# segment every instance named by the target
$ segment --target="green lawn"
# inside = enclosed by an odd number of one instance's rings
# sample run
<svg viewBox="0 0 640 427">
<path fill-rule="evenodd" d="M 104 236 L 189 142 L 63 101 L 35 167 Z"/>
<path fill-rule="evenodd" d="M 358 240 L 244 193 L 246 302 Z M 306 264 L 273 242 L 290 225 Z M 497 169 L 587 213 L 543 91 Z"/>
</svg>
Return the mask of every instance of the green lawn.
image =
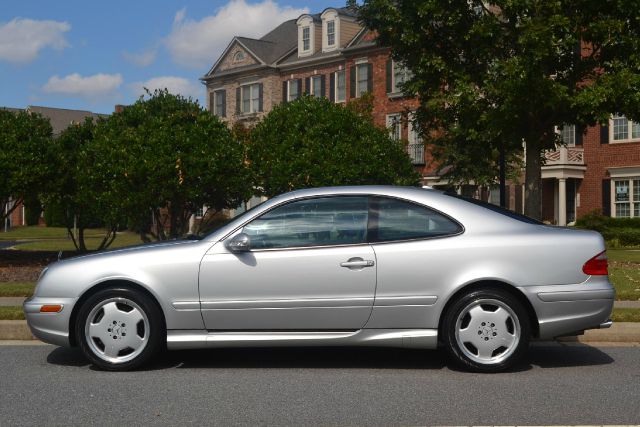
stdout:
<svg viewBox="0 0 640 427">
<path fill-rule="evenodd" d="M 614 308 L 612 315 L 612 320 L 615 322 L 640 322 L 640 309 L 634 308 Z"/>
<path fill-rule="evenodd" d="M 635 263 L 640 264 L 640 250 L 613 249 L 607 249 L 607 256 L 609 261 L 616 262 L 624 262 Z M 638 265 L 638 269 L 640 269 L 640 265 Z"/>
<path fill-rule="evenodd" d="M 609 266 L 609 278 L 616 289 L 616 299 L 621 300 L 640 300 L 640 265 L 624 266 Z"/>
<path fill-rule="evenodd" d="M 0 282 L 0 297 L 27 297 L 32 295 L 35 287 L 35 282 Z"/>
<path fill-rule="evenodd" d="M 23 310 L 21 306 L 0 306 L 0 320 L 24 320 L 24 315 Z"/>
<path fill-rule="evenodd" d="M 18 240 L 51 239 L 65 239 L 67 236 L 67 231 L 65 227 L 26 226 L 22 227 L 17 227 L 13 228 L 8 232 L 0 232 L 0 240 Z M 104 231 L 101 229 L 85 229 L 85 235 L 89 237 L 95 237 L 103 235 Z"/>
<path fill-rule="evenodd" d="M 50 239 L 39 240 L 27 243 L 23 243 L 16 247 L 18 249 L 28 251 L 57 251 L 61 250 L 66 251 L 73 251 L 75 248 L 71 240 L 65 238 L 59 239 L 50 238 Z M 138 234 L 126 231 L 118 233 L 116 238 L 109 248 L 116 248 L 142 244 L 142 242 Z M 97 248 L 102 241 L 102 237 L 90 237 L 85 239 L 85 241 L 89 250 L 93 250 Z"/>
</svg>

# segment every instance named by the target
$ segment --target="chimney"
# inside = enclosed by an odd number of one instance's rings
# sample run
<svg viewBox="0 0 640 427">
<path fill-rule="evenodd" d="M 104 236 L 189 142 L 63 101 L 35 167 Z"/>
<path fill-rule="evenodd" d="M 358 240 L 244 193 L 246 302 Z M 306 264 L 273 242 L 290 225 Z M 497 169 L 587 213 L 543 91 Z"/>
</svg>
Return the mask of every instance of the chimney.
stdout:
<svg viewBox="0 0 640 427">
<path fill-rule="evenodd" d="M 120 113 L 124 111 L 125 106 L 120 104 L 116 104 L 118 105 L 115 105 L 114 112 L 116 113 Z"/>
</svg>

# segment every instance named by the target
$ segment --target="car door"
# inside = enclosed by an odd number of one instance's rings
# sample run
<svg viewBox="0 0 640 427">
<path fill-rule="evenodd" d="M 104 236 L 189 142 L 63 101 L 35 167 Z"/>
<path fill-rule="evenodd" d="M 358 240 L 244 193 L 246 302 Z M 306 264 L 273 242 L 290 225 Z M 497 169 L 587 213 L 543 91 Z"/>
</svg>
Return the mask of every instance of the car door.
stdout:
<svg viewBox="0 0 640 427">
<path fill-rule="evenodd" d="M 374 299 L 376 280 L 375 254 L 367 241 L 368 198 L 364 196 L 335 196 L 297 200 L 276 207 L 257 217 L 228 237 L 226 241 L 242 232 L 250 237 L 250 251 L 234 252 L 227 248 L 226 242 L 219 242 L 204 257 L 201 263 L 199 282 L 202 314 L 207 330 L 354 330 L 362 328 L 369 318 Z"/>
</svg>

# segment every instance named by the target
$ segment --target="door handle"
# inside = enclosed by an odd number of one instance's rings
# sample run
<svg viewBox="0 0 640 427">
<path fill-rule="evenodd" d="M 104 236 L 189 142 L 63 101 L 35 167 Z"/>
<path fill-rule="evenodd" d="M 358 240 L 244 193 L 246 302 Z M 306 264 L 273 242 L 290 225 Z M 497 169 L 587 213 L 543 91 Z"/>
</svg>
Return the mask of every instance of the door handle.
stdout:
<svg viewBox="0 0 640 427">
<path fill-rule="evenodd" d="M 342 267 L 351 268 L 356 268 L 371 267 L 375 265 L 374 261 L 372 260 L 364 260 L 360 258 L 352 258 L 348 260 L 348 261 L 340 263 L 341 268 Z"/>
</svg>

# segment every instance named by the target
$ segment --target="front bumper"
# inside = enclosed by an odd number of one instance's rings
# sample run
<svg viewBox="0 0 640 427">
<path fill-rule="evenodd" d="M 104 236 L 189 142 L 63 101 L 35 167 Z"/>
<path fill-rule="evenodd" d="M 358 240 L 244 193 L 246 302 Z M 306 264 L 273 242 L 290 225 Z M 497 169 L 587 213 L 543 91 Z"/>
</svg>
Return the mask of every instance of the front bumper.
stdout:
<svg viewBox="0 0 640 427">
<path fill-rule="evenodd" d="M 54 298 L 32 297 L 23 302 L 23 308 L 27 322 L 33 335 L 44 342 L 60 346 L 70 347 L 69 333 L 70 317 L 77 298 Z M 53 313 L 48 312 L 44 313 L 39 311 L 43 305 L 61 305 L 63 309 L 59 312 Z"/>
<path fill-rule="evenodd" d="M 614 303 L 615 291 L 612 285 L 606 280 L 600 280 L 596 283 L 588 281 L 581 284 L 570 285 L 534 286 L 520 288 L 530 301 L 537 315 L 539 326 L 539 339 L 551 339 L 562 336 L 582 334 L 584 330 L 609 328 L 612 324 L 610 318 Z"/>
</svg>

